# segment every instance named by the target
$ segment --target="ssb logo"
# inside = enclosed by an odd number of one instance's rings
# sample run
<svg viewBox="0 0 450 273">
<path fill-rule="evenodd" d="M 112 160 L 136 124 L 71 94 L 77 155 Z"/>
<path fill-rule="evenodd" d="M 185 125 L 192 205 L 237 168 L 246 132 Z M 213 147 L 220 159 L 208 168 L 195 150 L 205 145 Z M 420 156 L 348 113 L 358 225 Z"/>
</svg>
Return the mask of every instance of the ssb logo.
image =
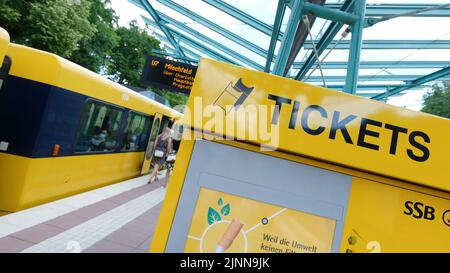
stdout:
<svg viewBox="0 0 450 273">
<path fill-rule="evenodd" d="M 406 201 L 405 204 L 405 209 L 404 214 L 406 215 L 410 215 L 415 218 L 417 219 L 434 220 L 435 218 L 435 209 L 432 207 L 424 204 L 420 202 Z"/>
<path fill-rule="evenodd" d="M 241 77 L 234 85 L 231 81 L 224 90 L 220 93 L 219 97 L 215 100 L 214 104 L 222 109 L 227 114 L 232 109 L 237 110 L 244 102 L 250 94 L 255 88 L 247 86 L 243 83 L 243 81 Z M 227 106 L 232 106 L 227 113 Z"/>
</svg>

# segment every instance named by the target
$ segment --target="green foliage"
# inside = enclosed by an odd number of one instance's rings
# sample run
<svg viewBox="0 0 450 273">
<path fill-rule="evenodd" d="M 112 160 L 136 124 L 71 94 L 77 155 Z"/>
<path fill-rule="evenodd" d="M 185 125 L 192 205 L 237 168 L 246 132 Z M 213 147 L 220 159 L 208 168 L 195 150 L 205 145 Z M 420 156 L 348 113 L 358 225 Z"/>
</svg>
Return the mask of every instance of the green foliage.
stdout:
<svg viewBox="0 0 450 273">
<path fill-rule="evenodd" d="M 421 111 L 450 119 L 450 81 L 445 81 L 439 84 L 433 84 L 432 91 L 427 93 L 424 97 L 424 106 Z"/>
<path fill-rule="evenodd" d="M 109 7 L 110 0 L 91 0 L 91 6 L 89 20 L 95 27 L 96 29 L 93 35 L 84 37 L 80 40 L 78 50 L 74 52 L 70 59 L 74 62 L 79 64 L 95 72 L 100 72 L 103 67 L 107 67 L 110 61 L 110 57 L 113 51 L 118 45 L 118 35 L 114 32 L 117 25 L 118 18 L 113 9 Z"/>
<path fill-rule="evenodd" d="M 147 28 L 140 28 L 135 21 L 131 22 L 128 27 L 118 27 L 118 17 L 110 6 L 112 0 L 0 0 L 0 26 L 4 28 L 9 32 L 12 42 L 51 52 L 68 59 L 98 73 L 108 74 L 110 79 L 122 84 L 144 88 L 139 82 L 146 58 L 154 49 L 161 50 L 159 41 L 150 35 Z M 185 105 L 187 101 L 187 95 L 150 88 L 155 92 L 169 100 L 172 107 L 179 105 Z"/>
<path fill-rule="evenodd" d="M 2 14 L 0 18 L 0 25 L 8 30 L 13 42 L 52 52 L 68 59 L 77 48 L 78 42 L 84 37 L 89 37 L 93 35 L 95 28 L 88 20 L 89 13 L 91 2 L 87 0 L 67 1 L 69 0 L 30 0 L 26 1 L 8 0 L 3 0 L 0 5 L 0 9 Z"/>
<path fill-rule="evenodd" d="M 128 28 L 124 27 L 120 27 L 115 31 L 119 38 L 118 45 L 111 54 L 111 61 L 108 67 L 108 73 L 111 79 L 117 81 L 118 83 L 130 85 L 132 86 L 143 87 L 139 81 L 145 63 L 146 57 L 154 49 L 160 50 L 160 43 L 155 37 L 148 35 L 148 29 L 143 29 L 139 27 L 136 21 L 131 21 Z"/>
<path fill-rule="evenodd" d="M 16 7 L 14 7 L 12 3 L 17 1 L 13 0 L 4 0 L 0 1 L 0 24 L 4 26 L 6 21 L 10 24 L 16 23 L 20 20 L 21 15 L 19 11 Z"/>
<path fill-rule="evenodd" d="M 180 105 L 186 105 L 188 98 L 188 96 L 184 94 L 165 90 L 157 89 L 152 88 L 152 91 L 161 96 L 167 99 L 172 107 L 174 107 Z"/>
</svg>

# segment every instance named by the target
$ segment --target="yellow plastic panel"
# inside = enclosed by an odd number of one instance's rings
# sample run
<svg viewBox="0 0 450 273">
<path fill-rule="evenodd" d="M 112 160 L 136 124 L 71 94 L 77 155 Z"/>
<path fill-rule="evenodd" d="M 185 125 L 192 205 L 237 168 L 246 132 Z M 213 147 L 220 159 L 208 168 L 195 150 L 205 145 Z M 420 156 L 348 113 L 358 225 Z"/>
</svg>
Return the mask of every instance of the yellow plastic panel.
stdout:
<svg viewBox="0 0 450 273">
<path fill-rule="evenodd" d="M 415 188 L 399 187 L 359 178 L 353 178 L 341 249 L 341 252 L 450 252 L 450 194 L 434 195 L 424 190 L 419 190 Z"/>
<path fill-rule="evenodd" d="M 450 120 L 385 104 L 381 102 L 363 98 L 236 66 L 202 58 L 188 104 L 191 113 L 185 112 L 185 122 L 196 129 L 210 131 L 221 136 L 225 135 L 248 142 L 273 147 L 279 150 L 321 160 L 335 164 L 392 177 L 448 191 L 450 190 L 450 170 L 447 165 L 450 148 Z M 241 81 L 251 91 L 239 108 L 232 103 L 238 103 L 238 98 L 232 102 L 228 111 L 223 111 L 224 105 L 217 105 L 230 86 L 238 86 Z M 238 116 L 239 111 L 258 108 L 265 106 L 268 112 L 256 112 L 256 115 L 248 115 L 244 118 Z M 267 127 L 269 135 L 262 134 Z M 275 113 L 278 104 L 279 116 Z M 229 127 L 237 129 L 229 132 Z"/>
</svg>

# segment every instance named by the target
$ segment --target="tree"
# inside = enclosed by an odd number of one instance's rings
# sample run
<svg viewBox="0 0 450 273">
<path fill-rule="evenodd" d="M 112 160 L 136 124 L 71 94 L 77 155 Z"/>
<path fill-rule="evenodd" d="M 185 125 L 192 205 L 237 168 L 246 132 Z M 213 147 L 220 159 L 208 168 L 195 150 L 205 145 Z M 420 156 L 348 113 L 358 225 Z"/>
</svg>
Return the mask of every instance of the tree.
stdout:
<svg viewBox="0 0 450 273">
<path fill-rule="evenodd" d="M 0 0 L 0 25 L 9 32 L 12 42 L 21 44 L 57 54 L 91 70 L 98 73 L 107 74 L 110 79 L 122 84 L 139 87 L 143 87 L 139 82 L 146 58 L 154 49 L 160 50 L 160 42 L 149 34 L 148 28 L 140 28 L 136 21 L 132 21 L 128 27 L 118 27 L 118 17 L 110 6 L 110 0 Z M 172 106 L 186 103 L 188 97 L 183 94 L 175 93 L 163 90 L 152 90 L 168 99 Z"/>
<path fill-rule="evenodd" d="M 188 96 L 182 93 L 180 93 L 164 90 L 156 89 L 152 89 L 152 91 L 161 96 L 162 96 L 167 99 L 172 107 L 174 107 L 178 105 L 186 105 L 188 98 Z"/>
<path fill-rule="evenodd" d="M 444 81 L 439 84 L 434 84 L 432 87 L 432 91 L 424 95 L 424 106 L 421 111 L 432 114 L 444 117 L 450 119 L 450 81 Z"/>
<path fill-rule="evenodd" d="M 110 3 L 110 0 L 90 0 L 91 3 L 89 19 L 90 23 L 94 25 L 96 30 L 93 35 L 84 37 L 80 40 L 78 50 L 75 51 L 70 59 L 74 62 L 98 73 L 102 72 L 102 69 L 108 66 L 110 61 L 110 57 L 113 51 L 118 45 L 118 36 L 115 31 L 117 24 L 118 18 L 113 9 L 109 7 Z"/>
<path fill-rule="evenodd" d="M 4 0 L 0 2 L 0 11 L 1 9 L 0 16 L 0 25 L 6 28 L 6 24 L 11 25 L 18 22 L 21 16 L 21 15 L 18 9 L 13 4 L 14 0 Z M 16 1 L 16 5 L 18 4 Z"/>
<path fill-rule="evenodd" d="M 88 20 L 91 1 L 86 0 L 4 0 L 0 4 L 1 15 L 0 16 L 0 25 L 7 29 L 13 42 L 52 52 L 66 58 L 70 58 L 72 54 L 78 47 L 78 43 L 82 38 L 92 36 L 96 28 Z"/>
<path fill-rule="evenodd" d="M 111 61 L 107 69 L 110 79 L 122 84 L 139 87 L 144 87 L 140 82 L 140 78 L 145 62 L 147 54 L 148 56 L 152 51 L 152 49 L 160 50 L 160 42 L 152 36 L 148 34 L 148 29 L 139 27 L 136 21 L 131 21 L 128 28 L 122 27 L 117 28 L 116 33 L 119 37 L 118 41 L 118 45 L 112 53 L 111 56 Z"/>
</svg>

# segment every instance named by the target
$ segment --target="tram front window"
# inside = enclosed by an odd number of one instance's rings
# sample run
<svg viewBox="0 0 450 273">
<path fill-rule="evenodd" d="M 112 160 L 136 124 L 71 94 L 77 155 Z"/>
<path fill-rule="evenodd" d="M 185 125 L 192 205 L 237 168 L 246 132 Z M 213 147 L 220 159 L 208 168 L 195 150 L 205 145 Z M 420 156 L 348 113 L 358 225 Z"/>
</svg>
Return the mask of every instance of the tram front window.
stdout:
<svg viewBox="0 0 450 273">
<path fill-rule="evenodd" d="M 109 152 L 114 151 L 117 145 L 117 137 L 120 127 L 121 118 L 123 114 L 121 110 L 111 106 L 96 102 L 89 102 L 85 106 L 81 123 L 78 133 L 78 135 L 75 147 L 75 152 L 79 153 L 88 152 Z"/>
</svg>

